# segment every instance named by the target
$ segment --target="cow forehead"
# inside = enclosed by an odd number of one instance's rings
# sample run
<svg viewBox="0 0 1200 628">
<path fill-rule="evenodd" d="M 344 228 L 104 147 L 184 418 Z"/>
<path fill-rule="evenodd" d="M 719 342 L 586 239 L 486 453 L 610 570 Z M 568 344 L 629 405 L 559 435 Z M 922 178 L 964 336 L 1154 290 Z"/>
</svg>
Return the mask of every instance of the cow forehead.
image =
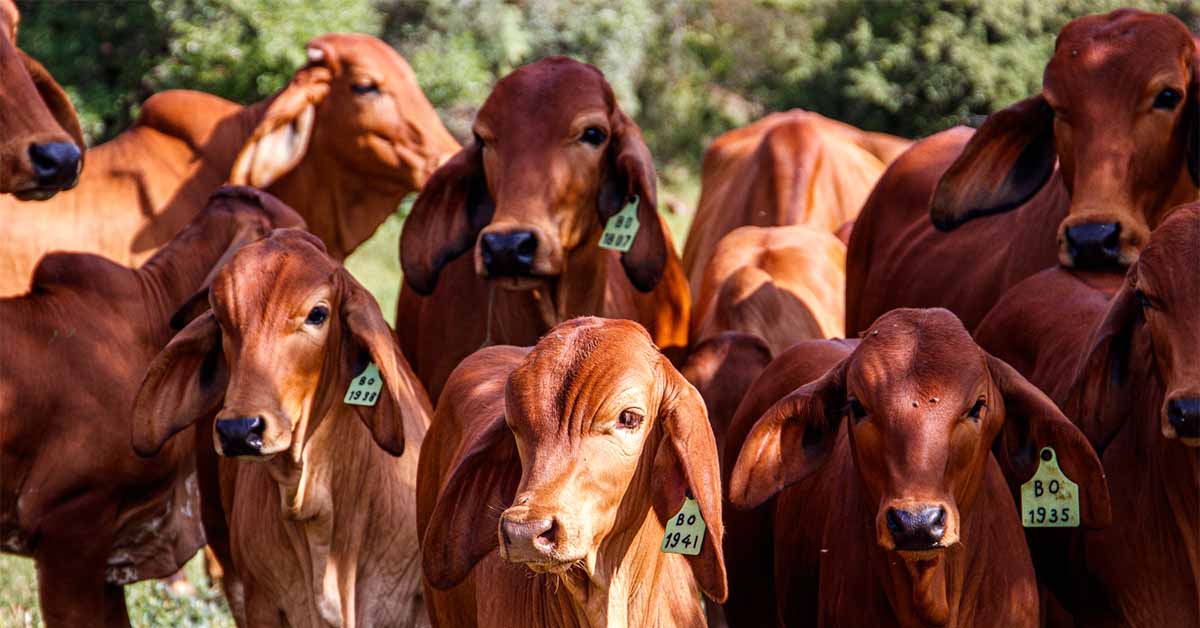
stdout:
<svg viewBox="0 0 1200 628">
<path fill-rule="evenodd" d="M 1118 11 L 1106 15 L 1090 16 L 1072 21 L 1060 34 L 1056 43 L 1055 53 L 1047 67 L 1045 82 L 1049 89 L 1060 83 L 1064 86 L 1093 84 L 1097 80 L 1129 81 L 1133 78 L 1149 79 L 1160 73 L 1178 69 L 1180 61 L 1185 59 L 1195 48 L 1190 34 L 1180 21 L 1170 16 L 1145 13 L 1138 11 Z M 1103 94 L 1102 90 L 1087 90 L 1099 96 Z"/>
<path fill-rule="evenodd" d="M 890 403 L 901 397 L 922 404 L 935 396 L 951 401 L 952 397 L 969 395 L 985 372 L 982 352 L 957 317 L 945 310 L 918 310 L 898 309 L 884 315 L 865 333 L 861 343 L 852 356 L 847 372 L 847 380 L 851 389 L 866 395 L 885 395 L 887 399 L 875 400 Z"/>
<path fill-rule="evenodd" d="M 1194 204 L 1175 209 L 1151 236 L 1150 241 L 1141 254 L 1138 265 L 1138 272 L 1143 276 L 1149 275 L 1159 290 L 1165 290 L 1181 297 L 1187 295 L 1200 296 L 1200 273 L 1196 272 L 1195 260 L 1200 258 L 1200 205 Z"/>
<path fill-rule="evenodd" d="M 226 320 L 237 323 L 269 317 L 275 310 L 288 311 L 320 287 L 330 282 L 336 271 L 336 267 L 326 254 L 305 236 L 277 232 L 270 237 L 248 245 L 236 253 L 233 258 L 219 273 L 212 283 L 213 306 Z"/>
<path fill-rule="evenodd" d="M 319 46 L 333 51 L 344 70 L 347 65 L 395 74 L 415 83 L 415 74 L 407 63 L 395 50 L 379 39 L 366 35 L 350 33 L 325 34 L 309 41 L 308 48 Z"/>
<path fill-rule="evenodd" d="M 585 111 L 598 110 L 611 113 L 614 103 L 611 89 L 600 72 L 592 66 L 563 57 L 553 57 L 519 68 L 499 81 L 478 113 L 478 121 L 496 133 L 514 132 L 521 130 L 562 130 L 569 126 L 576 116 Z"/>
</svg>

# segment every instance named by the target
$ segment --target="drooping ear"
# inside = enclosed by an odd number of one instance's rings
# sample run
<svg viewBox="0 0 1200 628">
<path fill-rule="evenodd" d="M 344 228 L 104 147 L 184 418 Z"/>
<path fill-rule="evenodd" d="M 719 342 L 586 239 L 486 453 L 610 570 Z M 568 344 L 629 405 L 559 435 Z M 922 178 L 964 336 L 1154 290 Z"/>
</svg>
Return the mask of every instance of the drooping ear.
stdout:
<svg viewBox="0 0 1200 628">
<path fill-rule="evenodd" d="M 341 373 L 334 388 L 338 397 L 333 403 L 340 403 L 353 378 L 360 374 L 370 362 L 374 362 L 384 382 L 380 397 L 374 406 L 352 406 L 371 433 L 374 440 L 381 448 L 395 456 L 402 455 L 405 446 L 404 417 L 408 417 L 410 425 L 428 425 L 431 412 L 427 396 L 401 353 L 391 329 L 387 324 L 374 297 L 343 268 L 339 273 L 342 296 L 340 312 L 342 324 Z"/>
<path fill-rule="evenodd" d="M 949 231 L 974 218 L 1013 210 L 1025 202 L 1040 190 L 1052 175 L 1057 157 L 1053 132 L 1053 111 L 1042 96 L 1038 95 L 1018 102 L 989 116 L 967 144 L 960 155 L 940 179 L 930 201 L 930 216 L 935 227 L 943 231 Z"/>
<path fill-rule="evenodd" d="M 718 602 L 724 602 L 728 593 L 723 552 L 723 521 L 721 512 L 722 494 L 716 444 L 708 419 L 704 402 L 699 393 L 664 357 L 660 357 L 660 368 L 664 373 L 664 394 L 657 421 L 662 425 L 663 440 L 654 458 L 654 484 L 653 507 L 663 525 L 681 509 L 688 493 L 697 501 L 706 526 L 706 536 L 699 555 L 686 557 L 701 589 L 707 596 Z"/>
<path fill-rule="evenodd" d="M 748 434 L 739 453 L 730 481 L 729 500 L 740 508 L 754 508 L 790 485 L 800 481 L 819 469 L 828 460 L 836 442 L 846 398 L 844 380 L 848 356 L 821 376 L 783 397 L 764 412 Z"/>
<path fill-rule="evenodd" d="M 228 380 L 228 374 L 221 348 L 221 331 L 214 316 L 210 310 L 194 320 L 172 339 L 151 363 L 136 395 L 133 407 L 131 444 L 138 456 L 149 457 L 156 455 L 166 441 L 176 434 L 204 417 L 216 414 L 223 402 Z"/>
<path fill-rule="evenodd" d="M 619 212 L 632 198 L 637 197 L 639 229 L 629 251 L 622 254 L 621 261 L 626 274 L 636 289 L 643 292 L 651 291 L 661 278 L 669 251 L 665 233 L 659 218 L 657 207 L 656 174 L 651 154 L 644 141 L 639 127 L 621 109 L 616 109 L 613 115 L 611 140 L 608 149 L 609 161 L 605 178 L 601 185 L 597 205 L 601 223 L 607 225 L 608 220 Z"/>
<path fill-rule="evenodd" d="M 18 49 L 19 54 L 38 92 L 46 106 L 61 128 L 71 136 L 81 152 L 80 163 L 81 168 L 86 155 L 86 146 L 79 121 L 76 112 L 64 90 L 53 78 L 40 62 Z"/>
<path fill-rule="evenodd" d="M 434 291 L 441 268 L 473 247 L 481 229 L 491 221 L 495 205 L 488 192 L 482 154 L 483 147 L 474 142 L 461 150 L 434 173 L 419 194 L 403 226 L 400 245 L 400 257 L 405 282 L 420 295 L 428 295 Z"/>
<path fill-rule="evenodd" d="M 429 584 L 436 589 L 448 589 L 461 582 L 481 559 L 498 546 L 497 531 L 501 512 L 513 501 L 520 479 L 521 467 L 514 439 L 506 424 L 502 412 L 488 418 L 485 428 L 467 433 L 450 465 L 447 479 L 435 505 L 422 540 L 422 569 Z M 426 464 L 423 453 L 422 468 Z"/>
<path fill-rule="evenodd" d="M 1111 506 L 1104 470 L 1095 452 L 1084 435 L 1059 409 L 1049 398 L 1004 361 L 988 354 L 987 359 L 990 374 L 1003 398 L 1004 422 L 996 443 L 998 463 L 1014 490 L 1032 478 L 1038 467 L 1040 450 L 1050 446 L 1055 450 L 1062 472 L 1080 486 L 1080 517 L 1083 525 L 1092 528 L 1106 527 L 1111 521 Z"/>
<path fill-rule="evenodd" d="M 1186 118 L 1184 126 L 1187 133 L 1186 147 L 1187 153 L 1187 164 L 1193 184 L 1200 187 L 1200 40 L 1192 38 L 1197 48 L 1192 59 L 1192 76 L 1188 89 L 1186 109 L 1184 114 Z"/>
<path fill-rule="evenodd" d="M 328 67 L 318 64 L 310 64 L 298 71 L 288 85 L 274 97 L 260 121 L 239 153 L 230 174 L 229 183 L 266 188 L 293 169 L 305 157 L 313 132 L 317 107 L 329 93 L 332 74 Z"/>
</svg>

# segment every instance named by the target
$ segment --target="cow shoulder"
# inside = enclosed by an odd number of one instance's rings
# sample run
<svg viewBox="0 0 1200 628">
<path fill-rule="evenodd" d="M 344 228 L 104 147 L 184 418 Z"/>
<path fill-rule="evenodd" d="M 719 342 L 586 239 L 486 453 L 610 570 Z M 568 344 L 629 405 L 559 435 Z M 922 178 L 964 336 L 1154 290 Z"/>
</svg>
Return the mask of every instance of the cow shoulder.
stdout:
<svg viewBox="0 0 1200 628">
<path fill-rule="evenodd" d="M 118 264 L 98 255 L 72 252 L 56 252 L 45 255 L 40 261 L 34 271 L 30 287 L 30 293 L 55 293 L 70 291 L 77 294 L 96 293 L 112 298 L 133 296 L 136 290 L 135 271 Z"/>
<path fill-rule="evenodd" d="M 196 153 L 204 153 L 210 142 L 221 127 L 221 123 L 242 109 L 235 103 L 210 94 L 189 90 L 169 90 L 155 94 L 144 102 L 139 116 L 135 123 L 136 127 L 149 128 L 184 142 Z"/>
</svg>

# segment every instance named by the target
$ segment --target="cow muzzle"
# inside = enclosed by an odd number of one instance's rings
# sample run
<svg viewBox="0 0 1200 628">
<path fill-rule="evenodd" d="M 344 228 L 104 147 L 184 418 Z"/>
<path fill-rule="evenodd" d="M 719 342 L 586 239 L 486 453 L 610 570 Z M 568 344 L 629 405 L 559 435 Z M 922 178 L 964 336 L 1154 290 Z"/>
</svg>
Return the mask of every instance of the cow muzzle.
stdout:
<svg viewBox="0 0 1200 628">
<path fill-rule="evenodd" d="M 942 503 L 904 502 L 893 502 L 884 506 L 877 522 L 878 528 L 877 532 L 879 544 L 883 549 L 919 556 L 942 550 L 956 543 L 958 539 L 955 510 Z"/>
<path fill-rule="evenodd" d="M 1165 405 L 1166 422 L 1163 428 L 1164 436 L 1169 439 L 1177 439 L 1184 444 L 1191 447 L 1200 447 L 1200 397 L 1194 396 L 1178 396 L 1168 399 Z"/>
<path fill-rule="evenodd" d="M 29 187 L 15 192 L 15 196 L 21 201 L 45 200 L 53 196 L 58 192 L 71 189 L 77 184 L 81 167 L 81 149 L 71 142 L 46 142 L 30 144 L 27 150 L 28 167 L 31 174 Z"/>
<path fill-rule="evenodd" d="M 506 510 L 500 517 L 498 531 L 501 557 L 510 562 L 524 564 L 534 571 L 540 573 L 554 573 L 566 570 L 582 556 L 573 556 L 568 550 L 568 535 L 563 521 L 558 517 L 535 513 L 522 504 Z"/>
<path fill-rule="evenodd" d="M 1149 230 L 1111 212 L 1098 212 L 1092 211 L 1067 217 L 1060 226 L 1058 239 L 1060 263 L 1065 267 L 1082 270 L 1105 271 L 1121 270 L 1136 261 L 1149 236 Z"/>
<path fill-rule="evenodd" d="M 249 456 L 262 456 L 263 434 L 265 430 L 265 421 L 259 416 L 253 417 L 241 417 L 215 420 L 214 429 L 219 453 L 226 457 Z"/>
</svg>

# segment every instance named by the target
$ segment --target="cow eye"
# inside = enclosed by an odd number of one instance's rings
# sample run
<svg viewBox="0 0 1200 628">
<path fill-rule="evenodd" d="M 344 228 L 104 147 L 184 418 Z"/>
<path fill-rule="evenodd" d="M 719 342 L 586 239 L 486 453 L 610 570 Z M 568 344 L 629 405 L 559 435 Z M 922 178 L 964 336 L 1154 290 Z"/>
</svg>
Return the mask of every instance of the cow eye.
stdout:
<svg viewBox="0 0 1200 628">
<path fill-rule="evenodd" d="M 603 144 L 607 137 L 606 131 L 598 127 L 593 126 L 586 128 L 580 137 L 580 141 L 590 144 L 594 146 L 599 146 Z"/>
<path fill-rule="evenodd" d="M 375 94 L 379 93 L 379 85 L 373 81 L 358 83 L 354 83 L 351 85 L 351 89 L 355 94 L 360 95 Z"/>
<path fill-rule="evenodd" d="M 987 407 L 985 398 L 980 397 L 968 412 L 967 416 L 977 422 L 981 417 L 983 412 Z"/>
<path fill-rule="evenodd" d="M 323 305 L 317 305 L 312 308 L 305 320 L 305 324 L 316 326 L 320 326 L 327 320 L 329 313 L 328 308 Z"/>
<path fill-rule="evenodd" d="M 862 421 L 867 415 L 867 411 L 863 405 L 855 397 L 850 397 L 846 403 L 845 412 L 855 423 Z"/>
<path fill-rule="evenodd" d="M 642 422 L 644 417 L 636 411 L 627 409 L 627 410 L 622 411 L 618 419 L 618 425 L 622 428 L 630 430 L 634 430 L 638 428 Z"/>
<path fill-rule="evenodd" d="M 477 133 L 473 134 L 475 144 L 481 148 L 486 147 L 486 143 L 482 137 Z"/>
<path fill-rule="evenodd" d="M 1166 88 L 1158 93 L 1153 103 L 1154 109 L 1173 110 L 1182 101 L 1182 95 L 1180 91 L 1173 88 Z"/>
</svg>

